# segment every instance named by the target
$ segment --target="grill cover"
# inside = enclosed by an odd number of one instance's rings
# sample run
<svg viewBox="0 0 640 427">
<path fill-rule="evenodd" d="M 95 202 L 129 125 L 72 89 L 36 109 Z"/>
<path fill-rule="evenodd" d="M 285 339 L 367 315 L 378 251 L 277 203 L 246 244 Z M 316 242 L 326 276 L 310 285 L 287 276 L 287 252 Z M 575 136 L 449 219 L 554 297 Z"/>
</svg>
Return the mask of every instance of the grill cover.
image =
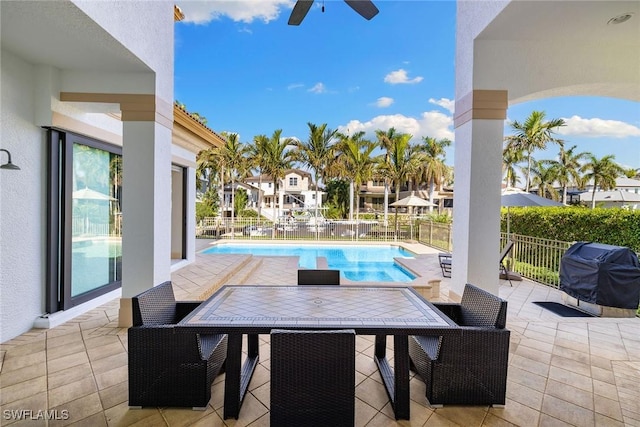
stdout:
<svg viewBox="0 0 640 427">
<path fill-rule="evenodd" d="M 600 305 L 628 309 L 637 309 L 640 298 L 640 265 L 637 255 L 628 248 L 597 243 L 579 242 L 570 247 L 562 258 L 560 266 L 560 290 L 579 300 Z"/>
</svg>

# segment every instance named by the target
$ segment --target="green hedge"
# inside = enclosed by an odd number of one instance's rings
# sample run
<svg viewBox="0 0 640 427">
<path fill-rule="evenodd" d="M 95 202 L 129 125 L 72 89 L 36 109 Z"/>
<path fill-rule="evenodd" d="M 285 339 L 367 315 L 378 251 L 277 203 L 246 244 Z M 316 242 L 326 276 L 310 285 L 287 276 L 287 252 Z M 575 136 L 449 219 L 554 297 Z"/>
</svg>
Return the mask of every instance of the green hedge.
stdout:
<svg viewBox="0 0 640 427">
<path fill-rule="evenodd" d="M 572 242 L 577 241 L 595 242 L 612 245 L 630 247 L 635 253 L 640 253 L 640 210 L 610 209 L 600 208 L 592 209 L 568 206 L 566 207 L 528 207 L 524 208 L 512 207 L 508 210 L 511 233 L 548 239 Z M 507 208 L 502 208 L 501 231 L 507 232 Z"/>
</svg>

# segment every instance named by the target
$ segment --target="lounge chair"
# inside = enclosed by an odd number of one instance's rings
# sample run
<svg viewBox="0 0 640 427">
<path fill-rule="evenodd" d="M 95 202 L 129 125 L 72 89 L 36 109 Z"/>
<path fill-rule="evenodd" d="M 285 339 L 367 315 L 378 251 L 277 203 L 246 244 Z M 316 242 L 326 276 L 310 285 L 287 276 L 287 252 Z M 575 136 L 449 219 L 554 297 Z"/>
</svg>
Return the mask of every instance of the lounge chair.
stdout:
<svg viewBox="0 0 640 427">
<path fill-rule="evenodd" d="M 271 343 L 270 426 L 286 427 L 298 427 L 353 426 L 355 422 L 355 331 L 351 330 L 301 331 L 271 330 Z"/>
<path fill-rule="evenodd" d="M 505 259 L 512 249 L 514 245 L 513 241 L 509 240 L 505 246 L 500 254 L 499 265 L 501 277 L 503 277 L 512 285 L 510 273 L 505 263 Z M 442 271 L 443 277 L 451 277 L 452 253 L 441 253 L 438 255 L 439 259 L 439 264 Z"/>
<path fill-rule="evenodd" d="M 340 270 L 316 269 L 300 269 L 298 272 L 298 285 L 340 285 Z"/>
<path fill-rule="evenodd" d="M 128 331 L 129 407 L 191 407 L 195 409 L 205 409 L 211 397 L 211 386 L 215 377 L 219 374 L 226 359 L 227 347 L 227 335 L 207 335 L 180 333 L 175 332 L 175 324 L 196 308 L 202 301 L 175 301 L 171 282 L 165 282 L 132 298 L 133 314 L 133 325 Z"/>
<path fill-rule="evenodd" d="M 431 336 L 409 336 L 409 353 L 411 364 L 426 384 L 426 398 L 432 406 L 448 404 L 463 405 L 505 405 L 510 330 L 505 329 L 506 323 L 507 302 L 494 295 L 475 286 L 466 284 L 460 304 L 448 303 L 433 303 L 436 307 L 453 320 L 461 327 L 462 333 L 443 337 Z"/>
</svg>

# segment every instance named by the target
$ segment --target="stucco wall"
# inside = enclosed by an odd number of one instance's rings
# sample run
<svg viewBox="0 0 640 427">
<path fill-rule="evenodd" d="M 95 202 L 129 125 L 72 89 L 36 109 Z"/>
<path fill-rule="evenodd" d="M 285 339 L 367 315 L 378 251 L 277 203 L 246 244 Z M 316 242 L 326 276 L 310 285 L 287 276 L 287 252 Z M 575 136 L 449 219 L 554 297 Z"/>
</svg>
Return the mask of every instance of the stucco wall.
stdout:
<svg viewBox="0 0 640 427">
<path fill-rule="evenodd" d="M 1 51 L 1 120 L 2 136 L 0 148 L 8 149 L 12 155 L 12 160 L 21 170 L 0 170 L 0 343 L 5 341 L 31 328 L 35 318 L 43 313 L 44 307 L 43 291 L 44 287 L 44 249 L 46 194 L 44 186 L 46 165 L 46 154 L 42 129 L 33 124 L 34 110 L 34 67 L 9 52 Z M 6 153 L 1 153 L 1 162 L 6 163 Z"/>
<path fill-rule="evenodd" d="M 476 37 L 486 26 L 509 2 L 509 0 L 504 0 L 462 1 L 458 0 L 457 3 L 456 26 L 457 24 L 456 39 L 456 100 L 479 87 L 474 87 L 474 42 Z M 496 89 L 493 86 L 486 89 Z"/>
<path fill-rule="evenodd" d="M 156 0 L 152 1 L 81 1 L 75 0 L 74 3 L 115 38 L 149 66 L 156 74 L 156 95 L 169 103 L 173 103 L 174 34 L 173 13 L 173 2 Z"/>
</svg>

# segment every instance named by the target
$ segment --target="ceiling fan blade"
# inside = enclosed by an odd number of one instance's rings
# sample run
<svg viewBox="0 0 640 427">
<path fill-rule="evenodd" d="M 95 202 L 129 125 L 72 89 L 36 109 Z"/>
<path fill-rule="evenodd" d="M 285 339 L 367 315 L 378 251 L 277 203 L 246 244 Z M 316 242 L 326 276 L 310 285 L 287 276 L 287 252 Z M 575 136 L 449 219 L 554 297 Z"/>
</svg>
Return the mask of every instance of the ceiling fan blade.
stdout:
<svg viewBox="0 0 640 427">
<path fill-rule="evenodd" d="M 363 17 L 368 20 L 372 19 L 373 17 L 377 15 L 379 11 L 377 7 L 373 3 L 371 0 L 345 0 L 346 3 L 354 10 Z"/>
<path fill-rule="evenodd" d="M 299 25 L 305 17 L 313 4 L 313 0 L 297 0 L 296 4 L 295 4 L 291 14 L 288 21 L 288 25 Z"/>
</svg>

